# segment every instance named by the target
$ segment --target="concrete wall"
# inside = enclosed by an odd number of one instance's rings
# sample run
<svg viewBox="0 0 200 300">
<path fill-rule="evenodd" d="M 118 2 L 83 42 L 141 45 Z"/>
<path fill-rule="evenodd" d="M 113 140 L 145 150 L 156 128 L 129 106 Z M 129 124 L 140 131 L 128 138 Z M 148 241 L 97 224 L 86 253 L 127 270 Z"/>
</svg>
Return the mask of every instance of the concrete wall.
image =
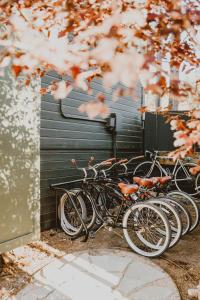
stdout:
<svg viewBox="0 0 200 300">
<path fill-rule="evenodd" d="M 39 238 L 40 228 L 39 222 L 40 208 L 39 202 L 40 198 L 39 188 L 40 182 L 40 161 L 39 157 L 40 141 L 39 133 L 40 121 L 40 97 L 39 92 L 40 84 L 40 80 L 33 80 L 30 88 L 19 82 L 24 79 L 22 78 L 15 80 L 7 69 L 5 76 L 0 78 L 0 158 L 0 253 L 7 251 L 21 245 Z"/>
</svg>

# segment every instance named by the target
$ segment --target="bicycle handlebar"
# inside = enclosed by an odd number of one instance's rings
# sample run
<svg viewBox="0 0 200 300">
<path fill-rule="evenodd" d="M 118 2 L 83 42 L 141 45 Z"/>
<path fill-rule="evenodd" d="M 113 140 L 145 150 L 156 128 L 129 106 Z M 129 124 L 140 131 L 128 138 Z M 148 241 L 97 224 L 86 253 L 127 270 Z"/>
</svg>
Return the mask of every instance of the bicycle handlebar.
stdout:
<svg viewBox="0 0 200 300">
<path fill-rule="evenodd" d="M 144 155 L 140 155 L 142 156 L 133 157 L 129 160 L 127 161 L 126 165 L 130 163 L 131 161 L 141 159 L 139 158 L 144 158 Z"/>
<path fill-rule="evenodd" d="M 112 169 L 116 166 L 118 165 L 122 165 L 125 169 L 127 172 L 127 166 L 125 166 L 133 160 L 140 159 L 138 158 L 142 158 L 145 156 L 137 156 L 139 157 L 134 157 L 129 160 L 127 159 L 121 159 L 113 164 L 111 163 L 117 160 L 116 159 L 115 157 L 114 157 L 101 162 L 94 165 L 93 166 L 89 164 L 94 160 L 94 157 L 91 157 L 88 163 L 88 167 L 80 168 L 79 168 L 75 159 L 72 159 L 71 161 L 74 166 L 75 166 L 77 170 L 80 170 L 84 172 L 84 178 L 86 179 L 88 175 L 87 172 L 87 171 L 91 170 L 94 172 L 95 176 L 96 177 L 98 173 L 97 170 L 97 169 L 101 167 L 107 166 L 110 167 L 104 170 L 101 170 L 104 174 Z"/>
<path fill-rule="evenodd" d="M 119 164 L 127 163 L 128 161 L 128 159 L 122 159 L 118 161 L 118 165 Z"/>
<path fill-rule="evenodd" d="M 113 163 L 111 162 L 116 161 L 116 159 L 114 156 L 113 158 L 111 158 L 105 161 L 106 162 L 110 162 Z"/>
<path fill-rule="evenodd" d="M 150 154 L 150 158 L 153 159 L 153 158 L 157 158 L 158 156 L 159 151 L 155 150 L 152 151 L 154 152 L 147 150 L 145 152 L 145 156 L 148 152 Z"/>
<path fill-rule="evenodd" d="M 145 150 L 145 155 L 146 153 L 153 154 L 151 151 L 147 150 Z"/>
<path fill-rule="evenodd" d="M 107 172 L 111 170 L 113 168 L 115 168 L 113 167 L 124 163 L 127 162 L 127 159 L 122 159 L 117 162 L 113 164 L 112 165 L 110 168 L 104 170 L 104 176 L 106 171 Z"/>
<path fill-rule="evenodd" d="M 84 179 L 86 179 L 88 175 L 87 171 L 91 170 L 94 171 L 95 177 L 96 177 L 98 173 L 97 172 L 97 168 L 101 167 L 102 166 L 110 166 L 112 165 L 112 161 L 116 159 L 115 158 L 109 159 L 93 166 L 90 165 L 90 163 L 93 159 L 93 158 L 92 156 L 88 164 L 88 167 L 80 168 L 77 166 L 77 163 L 75 159 L 73 159 L 71 160 L 72 164 L 77 168 L 75 169 L 82 171 L 84 174 Z"/>
</svg>

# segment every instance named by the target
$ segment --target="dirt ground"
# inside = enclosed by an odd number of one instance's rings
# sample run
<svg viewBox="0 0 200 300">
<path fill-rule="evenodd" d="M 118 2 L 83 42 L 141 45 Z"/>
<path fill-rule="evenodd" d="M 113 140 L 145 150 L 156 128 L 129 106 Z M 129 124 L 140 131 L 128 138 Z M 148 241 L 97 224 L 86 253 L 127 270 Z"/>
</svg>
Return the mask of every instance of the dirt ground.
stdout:
<svg viewBox="0 0 200 300">
<path fill-rule="evenodd" d="M 189 234 L 179 241 L 179 243 L 173 248 L 169 250 L 161 257 L 152 260 L 164 269 L 174 280 L 181 294 L 182 300 L 188 300 L 187 290 L 192 287 L 196 287 L 200 279 L 200 225 L 194 232 Z M 52 230 L 44 232 L 43 231 L 41 239 L 53 247 L 68 253 L 89 249 L 100 248 L 119 249 L 131 251 L 124 240 L 120 236 L 113 232 L 109 232 L 104 229 L 99 231 L 94 239 L 90 239 L 85 243 L 81 242 L 81 238 L 75 241 L 71 241 L 63 232 Z M 3 290 L 8 290 L 14 293 L 16 292 L 31 280 L 32 277 L 20 270 L 20 266 L 14 265 L 11 263 L 7 263 L 4 267 L 3 271 L 0 275 L 0 295 Z M 6 293 L 2 293 L 5 298 L 0 297 L 1 300 L 6 299 Z"/>
<path fill-rule="evenodd" d="M 8 299 L 10 295 L 15 294 L 27 284 L 31 281 L 31 276 L 22 270 L 18 264 L 14 263 L 11 261 L 6 261 L 6 262 L 0 269 L 0 298 L 1 300 Z"/>
</svg>

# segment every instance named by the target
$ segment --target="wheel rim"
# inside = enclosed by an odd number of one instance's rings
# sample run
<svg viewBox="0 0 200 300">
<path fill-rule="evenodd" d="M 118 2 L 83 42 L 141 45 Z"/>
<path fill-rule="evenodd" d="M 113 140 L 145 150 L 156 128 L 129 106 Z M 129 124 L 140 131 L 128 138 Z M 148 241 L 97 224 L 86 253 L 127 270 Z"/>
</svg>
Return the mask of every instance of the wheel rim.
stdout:
<svg viewBox="0 0 200 300">
<path fill-rule="evenodd" d="M 182 226 L 182 236 L 186 234 L 187 234 L 191 227 L 191 225 L 192 223 L 190 214 L 187 208 L 186 208 L 182 205 L 176 201 L 172 199 L 168 198 L 167 201 L 169 201 L 171 205 L 175 207 L 175 208 L 179 214 L 181 220 Z"/>
<path fill-rule="evenodd" d="M 192 224 L 191 225 L 189 230 L 190 232 L 194 230 L 197 226 L 199 222 L 199 211 L 198 207 L 193 199 L 189 195 L 184 193 L 180 191 L 173 191 L 167 194 L 170 198 L 172 198 L 181 203 L 181 205 L 184 205 L 189 212 L 191 219 Z"/>
<path fill-rule="evenodd" d="M 198 195 L 200 192 L 199 190 L 196 190 L 196 176 L 192 176 L 189 171 L 190 168 L 196 166 L 196 164 L 191 163 L 190 163 L 183 164 L 190 176 L 190 179 L 187 179 L 186 175 L 182 167 L 181 166 L 177 169 L 175 177 L 175 184 L 177 189 L 192 196 Z"/>
<path fill-rule="evenodd" d="M 83 219 L 86 217 L 85 214 L 85 210 L 83 206 L 83 203 L 80 203 L 74 193 L 73 193 L 69 191 L 68 194 L 64 194 L 61 199 L 60 202 L 60 210 L 61 226 L 66 233 L 70 233 L 74 234 L 79 231 L 80 231 L 83 225 L 82 225 L 81 221 L 78 216 L 78 215 L 73 206 L 69 198 L 70 196 L 74 198 L 73 199 L 77 207 L 78 211 L 80 215 Z"/>
<path fill-rule="evenodd" d="M 123 229 L 125 237 L 129 245 L 133 250 L 139 254 L 150 257 L 155 257 L 161 254 L 168 248 L 170 241 L 171 234 L 170 233 L 169 223 L 164 215 L 158 208 L 151 204 L 137 204 L 130 207 L 126 213 L 125 212 L 123 223 L 123 227 L 127 226 L 128 227 Z M 138 226 L 138 217 L 141 221 L 143 219 L 146 225 L 145 229 L 149 228 L 151 232 L 147 231 L 141 232 L 141 222 Z M 166 232 L 166 236 L 160 235 L 157 230 L 154 230 L 158 224 L 163 227 Z M 143 217 L 149 215 L 148 223 Z M 130 226 L 130 222 L 136 222 L 135 226 Z M 154 247 L 148 247 L 148 243 L 151 245 L 154 244 Z M 143 243 L 144 240 L 149 242 L 146 244 Z M 135 236 L 138 240 L 136 242 Z M 155 240 L 153 243 L 151 239 Z M 156 220 L 157 224 L 154 224 Z M 153 224 L 153 227 L 150 225 Z M 130 215 L 133 214 L 133 216 Z"/>
<path fill-rule="evenodd" d="M 160 209 L 164 211 L 170 224 L 171 230 L 171 237 L 172 235 L 171 241 L 169 247 L 172 247 L 176 245 L 180 239 L 182 234 L 182 224 L 178 213 L 174 207 L 164 198 L 159 198 L 161 199 L 155 199 L 149 200 L 149 202 L 155 204 L 153 205 L 157 205 Z M 160 234 L 164 234 L 164 232 L 160 230 Z"/>
</svg>

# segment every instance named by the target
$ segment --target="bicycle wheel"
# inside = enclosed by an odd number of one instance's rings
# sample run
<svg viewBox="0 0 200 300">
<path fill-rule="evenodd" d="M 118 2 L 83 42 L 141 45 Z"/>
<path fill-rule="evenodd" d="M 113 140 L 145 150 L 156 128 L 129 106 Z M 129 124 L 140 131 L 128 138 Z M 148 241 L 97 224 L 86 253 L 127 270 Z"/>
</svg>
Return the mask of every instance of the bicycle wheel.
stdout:
<svg viewBox="0 0 200 300">
<path fill-rule="evenodd" d="M 166 198 L 162 198 L 156 199 L 157 198 L 152 198 L 147 201 L 159 207 L 166 215 L 170 225 L 171 229 L 171 240 L 169 246 L 170 248 L 176 245 L 180 239 L 182 234 L 182 225 L 180 217 L 178 213 L 174 207 L 168 202 Z M 164 230 L 163 232 L 160 231 L 160 233 L 161 233 L 165 234 Z"/>
<path fill-rule="evenodd" d="M 151 161 L 146 161 L 141 163 L 134 169 L 133 174 L 134 176 L 145 177 L 160 177 L 162 176 L 162 172 L 158 165 L 156 163 L 153 167 L 153 162 Z"/>
<path fill-rule="evenodd" d="M 137 253 L 144 256 L 149 257 L 156 257 L 162 254 L 168 247 L 171 241 L 171 231 L 169 223 L 166 216 L 163 211 L 154 205 L 149 203 L 137 203 L 128 208 L 124 215 L 122 225 L 123 223 L 123 233 L 126 240 L 130 248 Z M 140 239 L 142 235 L 142 240 Z M 145 243 L 143 242 L 145 239 Z"/>
<path fill-rule="evenodd" d="M 196 190 L 196 176 L 191 175 L 189 169 L 198 165 L 194 163 L 186 163 L 182 165 L 184 166 L 180 166 L 177 170 L 175 174 L 175 178 L 174 179 L 176 187 L 178 190 L 186 193 L 190 195 L 190 196 L 194 196 L 198 194 L 199 194 L 200 191 Z"/>
<path fill-rule="evenodd" d="M 88 230 L 92 228 L 95 223 L 96 219 L 96 214 L 94 206 L 93 199 L 91 199 L 90 193 L 86 194 L 82 189 L 75 189 L 76 196 L 79 198 L 81 198 L 85 205 L 86 209 L 86 214 L 83 218 L 83 220 L 85 224 L 86 225 Z"/>
<path fill-rule="evenodd" d="M 196 177 L 195 184 L 195 189 L 197 193 L 198 196 L 200 193 L 200 173 L 198 173 Z"/>
<path fill-rule="evenodd" d="M 189 232 L 193 231 L 197 226 L 198 226 L 199 222 L 200 215 L 198 207 L 196 203 L 192 197 L 185 193 L 180 191 L 172 191 L 168 193 L 167 194 L 166 196 L 176 200 L 178 202 L 182 205 L 186 207 L 190 214 L 191 220 L 191 224 Z"/>
<path fill-rule="evenodd" d="M 65 233 L 71 236 L 73 236 L 77 235 L 83 230 L 83 226 L 77 212 L 77 211 L 80 212 L 79 213 L 83 220 L 86 218 L 86 213 L 87 213 L 85 204 L 82 198 L 81 197 L 77 197 L 75 193 L 74 193 L 70 191 L 66 193 L 61 197 L 60 202 L 59 208 L 60 220 L 61 226 Z M 77 210 L 76 211 L 71 201 L 72 198 L 77 208 Z"/>
<path fill-rule="evenodd" d="M 182 226 L 182 236 L 186 234 L 187 234 L 191 227 L 192 221 L 190 214 L 190 213 L 186 207 L 184 207 L 184 205 L 179 202 L 175 200 L 170 198 L 171 197 L 167 197 L 166 200 L 175 208 L 178 213 L 181 220 Z"/>
</svg>

